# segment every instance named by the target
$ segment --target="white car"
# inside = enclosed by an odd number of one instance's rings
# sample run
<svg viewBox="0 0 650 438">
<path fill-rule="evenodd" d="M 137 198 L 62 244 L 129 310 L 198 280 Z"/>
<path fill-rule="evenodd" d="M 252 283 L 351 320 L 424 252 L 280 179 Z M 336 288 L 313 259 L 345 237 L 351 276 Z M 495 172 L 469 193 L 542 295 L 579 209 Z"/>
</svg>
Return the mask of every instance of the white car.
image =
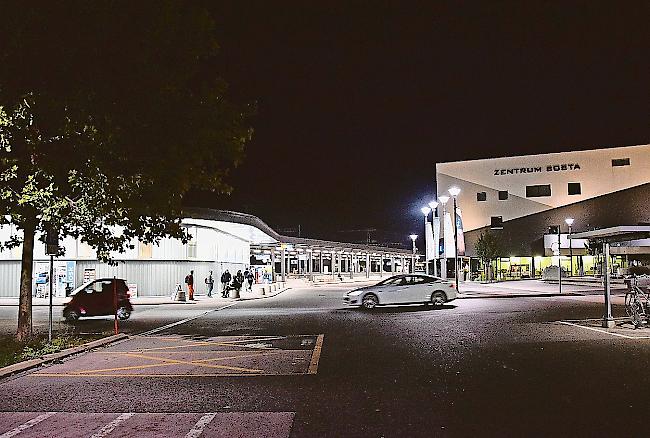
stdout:
<svg viewBox="0 0 650 438">
<path fill-rule="evenodd" d="M 350 306 L 355 306 L 370 310 L 379 305 L 391 305 L 424 303 L 439 306 L 457 298 L 457 292 L 453 282 L 436 277 L 427 275 L 404 274 L 390 277 L 374 285 L 355 289 L 347 293 L 343 299 L 344 303 Z"/>
</svg>

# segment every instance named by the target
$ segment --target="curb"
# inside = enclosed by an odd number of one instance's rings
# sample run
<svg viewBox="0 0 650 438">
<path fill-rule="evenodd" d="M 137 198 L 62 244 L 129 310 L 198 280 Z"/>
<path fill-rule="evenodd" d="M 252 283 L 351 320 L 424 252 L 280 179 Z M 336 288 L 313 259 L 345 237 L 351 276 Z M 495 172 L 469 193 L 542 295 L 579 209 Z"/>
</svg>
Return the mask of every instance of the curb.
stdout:
<svg viewBox="0 0 650 438">
<path fill-rule="evenodd" d="M 253 297 L 246 298 L 242 298 L 242 297 L 234 299 L 234 301 L 245 301 L 262 299 L 275 297 L 276 296 L 286 291 L 291 289 L 291 287 L 285 287 L 285 288 L 275 292 L 273 295 L 265 295 Z"/>
<path fill-rule="evenodd" d="M 484 294 L 478 293 L 475 295 L 466 295 L 462 292 L 456 299 L 474 299 L 497 298 L 533 298 L 556 297 L 579 296 L 586 296 L 581 293 L 569 292 L 566 293 L 544 293 L 522 294 Z"/>
<path fill-rule="evenodd" d="M 87 343 L 76 347 L 72 347 L 58 352 L 45 355 L 40 358 L 28 360 L 4 367 L 0 369 L 0 379 L 10 376 L 14 374 L 28 370 L 58 360 L 83 352 L 99 347 L 104 346 L 128 338 L 128 335 L 122 333 L 93 341 Z"/>
</svg>

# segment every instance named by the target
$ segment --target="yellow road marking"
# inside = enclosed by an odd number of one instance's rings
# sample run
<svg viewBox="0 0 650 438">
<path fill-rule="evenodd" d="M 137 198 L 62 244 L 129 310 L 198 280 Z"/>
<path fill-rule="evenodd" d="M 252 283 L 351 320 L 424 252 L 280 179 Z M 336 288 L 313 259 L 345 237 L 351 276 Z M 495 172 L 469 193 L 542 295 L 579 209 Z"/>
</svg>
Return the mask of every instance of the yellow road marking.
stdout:
<svg viewBox="0 0 650 438">
<path fill-rule="evenodd" d="M 309 368 L 308 374 L 316 374 L 317 372 L 320 357 L 321 353 L 324 335 L 320 334 L 317 339 L 316 343 L 313 350 L 312 357 Z"/>
<path fill-rule="evenodd" d="M 189 378 L 198 377 L 252 377 L 261 376 L 259 377 L 268 376 L 289 376 L 302 375 L 299 373 L 269 373 L 261 374 L 239 373 L 221 373 L 185 374 L 119 374 L 73 374 L 41 373 L 33 373 L 28 376 L 49 377 L 76 377 L 78 378 L 89 377 L 148 377 L 152 378 L 159 377 L 191 377 Z"/>
<path fill-rule="evenodd" d="M 272 352 L 241 355 L 216 358 L 212 358 L 190 361 L 181 361 L 177 360 L 153 357 L 125 353 L 119 355 L 157 360 L 163 363 L 138 365 L 121 367 L 75 371 L 70 374 L 85 375 L 91 373 L 99 373 L 116 371 L 142 369 L 175 365 L 180 365 L 184 364 L 202 366 L 212 368 L 229 369 L 237 371 L 244 371 L 254 373 L 264 372 L 264 370 L 251 369 L 221 365 L 213 365 L 203 364 L 206 362 L 245 358 L 264 356 L 282 353 L 278 351 Z"/>
<path fill-rule="evenodd" d="M 279 354 L 297 350 L 284 350 L 277 348 L 255 346 L 237 345 L 243 342 L 257 342 L 288 338 L 288 336 L 277 336 L 275 337 L 265 337 L 238 339 L 227 341 L 198 341 L 186 340 L 183 344 L 164 347 L 157 347 L 127 351 L 104 351 L 95 353 L 130 357 L 158 361 L 159 363 L 99 369 L 75 371 L 68 373 L 34 373 L 30 375 L 46 377 L 180 377 L 217 377 L 262 375 L 273 376 L 288 376 L 302 373 L 266 373 L 262 370 L 222 365 L 213 365 L 206 363 L 236 359 Z M 241 350 L 204 350 L 166 351 L 185 347 L 206 346 L 212 346 L 237 347 L 252 348 L 260 350 L 274 350 L 269 352 L 219 357 L 195 360 L 178 360 L 169 358 L 146 355 L 140 353 L 149 351 L 153 352 L 158 351 L 162 354 L 188 354 L 224 352 L 231 353 L 236 353 Z M 169 366 L 173 365 L 193 365 L 198 367 L 229 370 L 240 372 L 206 373 L 196 374 L 192 373 L 174 374 L 148 374 L 114 373 L 114 371 L 124 371 Z M 324 335 L 320 333 L 316 340 L 307 374 L 316 374 L 323 345 Z M 164 338 L 169 341 L 181 341 L 177 338 Z M 301 335 L 296 337 L 310 337 L 314 335 Z"/>
</svg>

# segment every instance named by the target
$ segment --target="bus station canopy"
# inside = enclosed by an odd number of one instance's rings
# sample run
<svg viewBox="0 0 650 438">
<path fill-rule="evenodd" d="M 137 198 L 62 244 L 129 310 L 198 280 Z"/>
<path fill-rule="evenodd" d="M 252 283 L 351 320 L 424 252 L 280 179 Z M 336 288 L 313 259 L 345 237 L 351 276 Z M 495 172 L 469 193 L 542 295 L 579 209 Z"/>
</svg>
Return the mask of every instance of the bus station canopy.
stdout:
<svg viewBox="0 0 650 438">
<path fill-rule="evenodd" d="M 569 234 L 568 239 L 582 239 L 597 240 L 610 243 L 613 242 L 620 242 L 636 240 L 650 238 L 650 226 L 642 225 L 635 226 L 618 226 L 584 232 Z"/>
</svg>

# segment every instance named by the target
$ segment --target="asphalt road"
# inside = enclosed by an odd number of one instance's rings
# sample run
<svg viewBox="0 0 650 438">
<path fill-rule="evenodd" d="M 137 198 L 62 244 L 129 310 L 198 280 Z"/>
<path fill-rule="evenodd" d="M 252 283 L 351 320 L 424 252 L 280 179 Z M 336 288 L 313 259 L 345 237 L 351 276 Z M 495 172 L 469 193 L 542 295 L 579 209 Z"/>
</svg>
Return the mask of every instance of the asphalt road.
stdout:
<svg viewBox="0 0 650 438">
<path fill-rule="evenodd" d="M 121 418 L 109 436 L 127 436 L 137 431 L 143 436 L 183 436 L 207 415 L 215 415 L 202 436 L 213 436 L 239 429 L 242 436 L 328 436 L 345 437 L 460 436 L 639 436 L 647 434 L 647 403 L 650 399 L 649 354 L 650 330 L 619 328 L 612 333 L 556 322 L 600 317 L 603 307 L 592 297 L 477 298 L 457 300 L 437 310 L 421 306 L 379 309 L 371 313 L 342 307 L 341 297 L 346 287 L 326 286 L 290 290 L 274 298 L 240 303 L 147 337 L 138 336 L 99 352 L 87 354 L 0 382 L 0 434 L 48 412 L 67 412 L 50 416 L 16 436 L 63 436 L 84 418 L 93 432 Z M 157 307 L 126 323 L 123 328 L 135 333 L 200 312 L 196 309 Z M 163 419 L 179 428 L 143 433 L 142 425 L 160 424 Z M 101 319 L 88 325 L 107 323 Z"/>
</svg>

